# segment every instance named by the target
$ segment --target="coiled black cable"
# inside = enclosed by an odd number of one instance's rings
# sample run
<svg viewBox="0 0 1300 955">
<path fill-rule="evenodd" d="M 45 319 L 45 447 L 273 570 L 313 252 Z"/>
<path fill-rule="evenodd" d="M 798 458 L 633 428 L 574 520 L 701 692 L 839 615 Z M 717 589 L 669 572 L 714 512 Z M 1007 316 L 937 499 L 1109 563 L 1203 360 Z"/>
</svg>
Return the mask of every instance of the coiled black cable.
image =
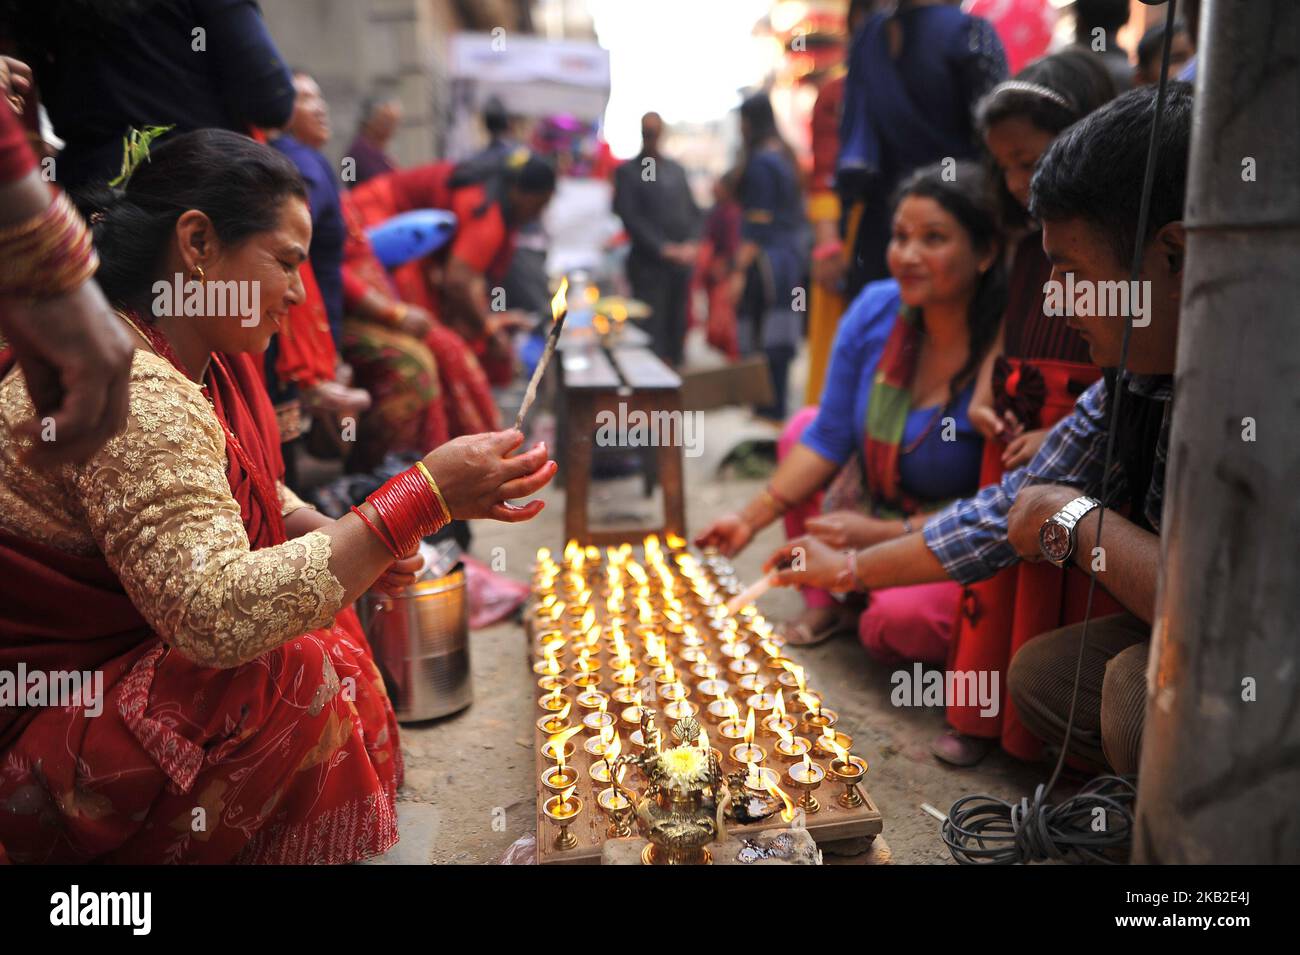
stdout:
<svg viewBox="0 0 1300 955">
<path fill-rule="evenodd" d="M 1134 778 L 1109 775 L 1092 779 L 1078 793 L 1057 804 L 1047 803 L 1048 785 L 1039 784 L 1032 800 L 1024 797 L 1016 804 L 987 795 L 967 795 L 953 804 L 943 825 L 942 836 L 957 862 L 965 864 L 1011 864 L 1049 860 L 1112 864 L 1126 861 L 1125 848 L 1131 840 L 1136 787 Z"/>
<path fill-rule="evenodd" d="M 1071 862 L 1118 863 L 1127 861 L 1134 823 L 1136 788 L 1133 778 L 1108 775 L 1097 777 L 1058 805 L 1048 801 L 1063 768 L 1073 728 L 1082 666 L 1097 581 L 1096 569 L 1091 571 L 1067 725 L 1058 760 L 1048 783 L 1038 785 L 1032 798 L 1013 803 L 988 794 L 971 794 L 954 802 L 940 832 L 955 860 L 963 864 L 1012 864 L 1052 859 Z M 1167 77 L 1177 0 L 1168 0 L 1161 68 L 1140 202 L 1131 279 L 1135 283 L 1139 277 L 1156 164 L 1158 139 L 1167 87 Z M 1111 400 L 1101 501 L 1109 501 L 1108 488 L 1123 389 L 1118 375 Z M 1119 371 L 1127 367 L 1132 321 L 1131 315 L 1125 323 Z M 1099 512 L 1096 542 L 1100 547 L 1105 508 Z"/>
</svg>

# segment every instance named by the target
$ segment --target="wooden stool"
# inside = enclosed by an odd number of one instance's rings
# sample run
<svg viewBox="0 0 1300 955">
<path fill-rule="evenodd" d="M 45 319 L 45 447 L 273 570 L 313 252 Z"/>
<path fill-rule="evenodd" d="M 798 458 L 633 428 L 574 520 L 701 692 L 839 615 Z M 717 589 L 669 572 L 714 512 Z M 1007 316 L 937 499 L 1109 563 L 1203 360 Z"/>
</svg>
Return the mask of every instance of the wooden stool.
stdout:
<svg viewBox="0 0 1300 955">
<path fill-rule="evenodd" d="M 663 525 L 594 532 L 589 528 L 588 511 L 594 434 L 599 413 L 606 410 L 618 417 L 621 404 L 630 416 L 633 412 L 681 412 L 681 378 L 647 348 L 621 348 L 608 352 L 594 345 L 561 351 L 561 384 L 565 435 L 561 455 L 566 494 L 565 539 L 598 546 L 616 545 L 625 541 L 636 541 L 649 533 L 685 535 L 682 447 L 678 444 L 650 448 L 663 491 Z"/>
</svg>

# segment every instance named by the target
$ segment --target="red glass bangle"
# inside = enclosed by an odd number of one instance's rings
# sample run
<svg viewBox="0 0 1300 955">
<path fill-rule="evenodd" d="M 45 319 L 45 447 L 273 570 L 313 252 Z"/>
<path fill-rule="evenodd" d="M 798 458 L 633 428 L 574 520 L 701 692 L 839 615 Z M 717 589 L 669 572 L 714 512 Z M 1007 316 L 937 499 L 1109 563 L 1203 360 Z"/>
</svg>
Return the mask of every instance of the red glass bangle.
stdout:
<svg viewBox="0 0 1300 955">
<path fill-rule="evenodd" d="M 401 559 L 393 545 L 386 535 L 356 506 L 352 506 L 351 511 L 357 515 L 377 538 L 383 543 L 384 547 L 392 553 L 395 559 Z"/>
<path fill-rule="evenodd" d="M 391 536 L 395 551 L 399 556 L 411 553 L 418 545 L 421 538 L 433 533 L 450 521 L 449 517 L 429 483 L 415 466 L 393 477 L 367 498 L 378 514 Z"/>
</svg>

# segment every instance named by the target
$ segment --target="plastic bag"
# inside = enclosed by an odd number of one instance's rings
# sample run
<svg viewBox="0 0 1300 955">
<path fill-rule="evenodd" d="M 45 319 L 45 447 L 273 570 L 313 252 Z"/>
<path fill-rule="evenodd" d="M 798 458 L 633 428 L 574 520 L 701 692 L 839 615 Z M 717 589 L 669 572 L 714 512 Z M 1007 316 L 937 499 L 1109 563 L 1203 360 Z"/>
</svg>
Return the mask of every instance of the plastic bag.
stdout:
<svg viewBox="0 0 1300 955">
<path fill-rule="evenodd" d="M 537 845 L 535 833 L 529 832 L 517 839 L 506 851 L 500 861 L 500 865 L 537 865 Z"/>
</svg>

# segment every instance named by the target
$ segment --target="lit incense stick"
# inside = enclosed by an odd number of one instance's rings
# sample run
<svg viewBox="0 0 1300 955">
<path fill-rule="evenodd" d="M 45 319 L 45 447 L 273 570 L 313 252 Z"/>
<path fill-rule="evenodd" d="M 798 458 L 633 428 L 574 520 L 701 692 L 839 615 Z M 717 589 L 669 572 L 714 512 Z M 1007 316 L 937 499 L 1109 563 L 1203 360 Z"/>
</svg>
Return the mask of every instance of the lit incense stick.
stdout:
<svg viewBox="0 0 1300 955">
<path fill-rule="evenodd" d="M 773 575 L 768 575 L 754 583 L 726 603 L 727 612 L 734 614 L 740 609 L 753 603 L 775 585 L 776 580 Z"/>
<path fill-rule="evenodd" d="M 561 285 L 551 300 L 551 308 L 553 316 L 553 324 L 541 357 L 535 368 L 516 418 L 514 426 L 515 430 L 522 430 L 523 421 L 536 396 L 538 385 L 555 351 L 567 314 L 567 292 L 568 286 L 567 277 L 562 279 Z"/>
</svg>

